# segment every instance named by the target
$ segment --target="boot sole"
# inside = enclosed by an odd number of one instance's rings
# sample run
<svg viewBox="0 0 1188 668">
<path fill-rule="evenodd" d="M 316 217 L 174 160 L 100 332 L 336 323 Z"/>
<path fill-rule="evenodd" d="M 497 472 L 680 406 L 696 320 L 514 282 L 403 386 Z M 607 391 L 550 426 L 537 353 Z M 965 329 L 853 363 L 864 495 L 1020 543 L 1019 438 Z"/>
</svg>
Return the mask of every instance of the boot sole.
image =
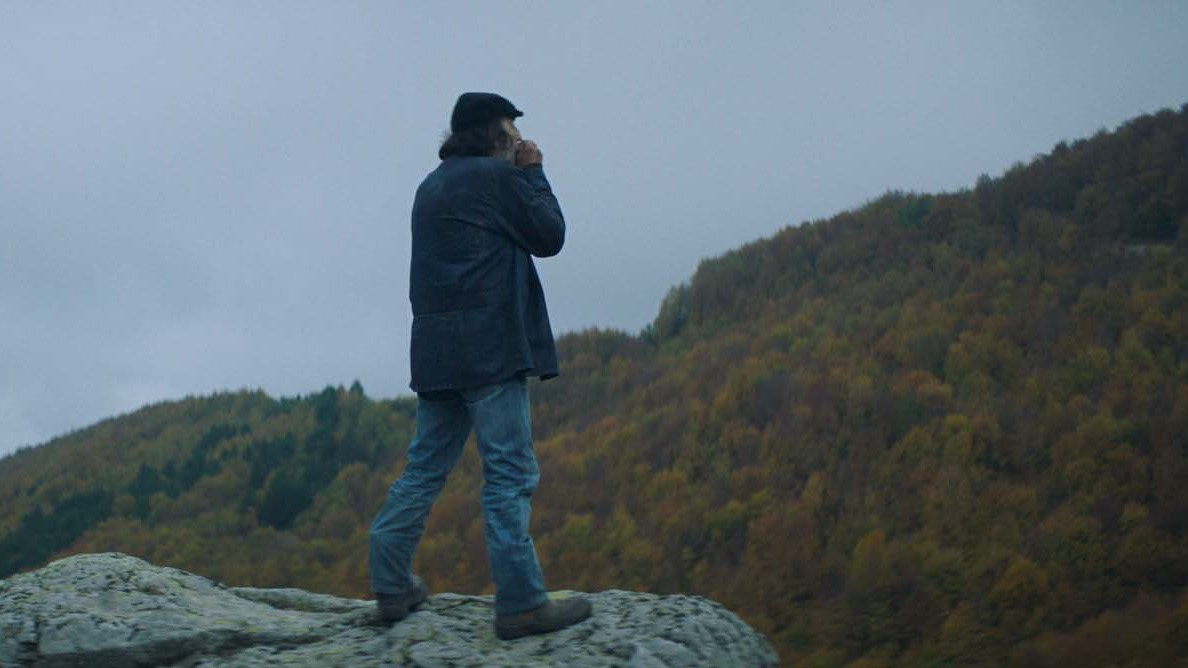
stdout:
<svg viewBox="0 0 1188 668">
<path fill-rule="evenodd" d="M 501 640 L 512 640 L 533 635 L 546 634 L 564 629 L 588 619 L 592 613 L 592 608 L 587 608 L 584 615 L 579 618 L 549 622 L 534 621 L 515 624 L 502 624 L 495 622 L 495 635 Z"/>
</svg>

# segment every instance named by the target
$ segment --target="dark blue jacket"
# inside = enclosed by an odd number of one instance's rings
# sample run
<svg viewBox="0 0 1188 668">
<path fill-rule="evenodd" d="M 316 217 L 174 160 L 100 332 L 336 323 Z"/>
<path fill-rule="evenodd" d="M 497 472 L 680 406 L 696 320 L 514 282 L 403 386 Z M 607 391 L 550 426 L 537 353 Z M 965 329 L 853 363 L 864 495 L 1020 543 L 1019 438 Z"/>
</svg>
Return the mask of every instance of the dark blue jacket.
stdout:
<svg viewBox="0 0 1188 668">
<path fill-rule="evenodd" d="M 448 157 L 418 186 L 412 212 L 412 249 L 410 296 L 414 317 L 411 339 L 411 388 L 418 393 L 474 387 L 507 380 L 519 374 L 551 378 L 558 374 L 555 346 L 542 288 L 531 256 L 548 257 L 561 251 L 566 227 L 561 210 L 541 167 L 518 168 L 509 162 L 491 157 Z"/>
</svg>

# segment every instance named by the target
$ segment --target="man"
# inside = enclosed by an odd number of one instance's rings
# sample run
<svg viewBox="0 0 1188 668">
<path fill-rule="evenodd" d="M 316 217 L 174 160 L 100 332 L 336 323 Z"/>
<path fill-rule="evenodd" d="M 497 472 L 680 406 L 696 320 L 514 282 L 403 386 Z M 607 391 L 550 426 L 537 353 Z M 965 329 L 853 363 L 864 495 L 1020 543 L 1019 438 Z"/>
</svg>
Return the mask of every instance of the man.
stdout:
<svg viewBox="0 0 1188 668">
<path fill-rule="evenodd" d="M 413 205 L 410 298 L 414 315 L 411 345 L 412 389 L 418 393 L 416 433 L 408 449 L 406 464 L 371 526 L 369 559 L 372 586 L 382 619 L 398 622 L 425 600 L 427 593 L 421 580 L 410 572 L 411 557 L 423 532 L 425 519 L 473 428 L 483 464 L 482 504 L 489 564 L 495 586 L 495 632 L 501 640 L 558 630 L 589 617 L 591 604 L 581 596 L 550 602 L 529 530 L 530 498 L 540 478 L 531 440 L 527 377 L 552 378 L 558 374 L 555 348 L 541 285 L 531 257 L 557 255 L 564 242 L 565 222 L 542 169 L 543 154 L 534 142 L 522 140 L 513 120 L 523 114 L 503 97 L 488 93 L 465 93 L 458 98 L 451 117 L 451 133 L 438 151 L 442 162 L 418 187 Z"/>
</svg>

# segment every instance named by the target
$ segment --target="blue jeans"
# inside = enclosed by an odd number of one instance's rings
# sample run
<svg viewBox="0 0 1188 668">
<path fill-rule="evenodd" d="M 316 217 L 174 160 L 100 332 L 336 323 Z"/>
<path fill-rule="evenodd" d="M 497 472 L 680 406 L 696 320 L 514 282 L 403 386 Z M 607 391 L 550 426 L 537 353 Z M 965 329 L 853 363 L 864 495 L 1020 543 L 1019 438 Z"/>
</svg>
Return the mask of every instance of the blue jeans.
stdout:
<svg viewBox="0 0 1188 668">
<path fill-rule="evenodd" d="M 406 467 L 390 488 L 385 503 L 376 516 L 370 528 L 369 562 L 372 590 L 377 593 L 402 594 L 411 588 L 411 558 L 425 526 L 425 519 L 459 457 L 473 427 L 483 464 L 482 508 L 489 565 L 496 588 L 495 609 L 498 615 L 514 614 L 542 606 L 547 599 L 535 548 L 528 532 L 531 498 L 540 478 L 532 444 L 526 379 L 519 377 L 506 382 L 446 393 L 444 397 L 418 398 L 415 435 L 408 449 Z"/>
</svg>

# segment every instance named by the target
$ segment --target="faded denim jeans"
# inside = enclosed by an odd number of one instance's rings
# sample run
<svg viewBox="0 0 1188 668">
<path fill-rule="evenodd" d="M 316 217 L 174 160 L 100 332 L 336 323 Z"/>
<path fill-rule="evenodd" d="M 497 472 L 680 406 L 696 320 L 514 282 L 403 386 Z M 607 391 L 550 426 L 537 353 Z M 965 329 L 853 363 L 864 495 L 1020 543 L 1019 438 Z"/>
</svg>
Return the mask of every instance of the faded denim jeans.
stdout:
<svg viewBox="0 0 1188 668">
<path fill-rule="evenodd" d="M 477 388 L 438 393 L 432 399 L 418 398 L 415 435 L 409 447 L 403 474 L 391 485 L 385 502 L 371 525 L 369 559 L 372 590 L 377 593 L 402 594 L 411 589 L 411 558 L 424 531 L 425 519 L 460 455 L 470 431 L 474 429 L 483 465 L 482 509 L 489 564 L 496 589 L 495 608 L 497 615 L 515 614 L 541 606 L 548 600 L 534 545 L 528 533 L 531 496 L 538 484 L 539 473 L 531 438 L 527 382 L 524 377 Z"/>
</svg>

